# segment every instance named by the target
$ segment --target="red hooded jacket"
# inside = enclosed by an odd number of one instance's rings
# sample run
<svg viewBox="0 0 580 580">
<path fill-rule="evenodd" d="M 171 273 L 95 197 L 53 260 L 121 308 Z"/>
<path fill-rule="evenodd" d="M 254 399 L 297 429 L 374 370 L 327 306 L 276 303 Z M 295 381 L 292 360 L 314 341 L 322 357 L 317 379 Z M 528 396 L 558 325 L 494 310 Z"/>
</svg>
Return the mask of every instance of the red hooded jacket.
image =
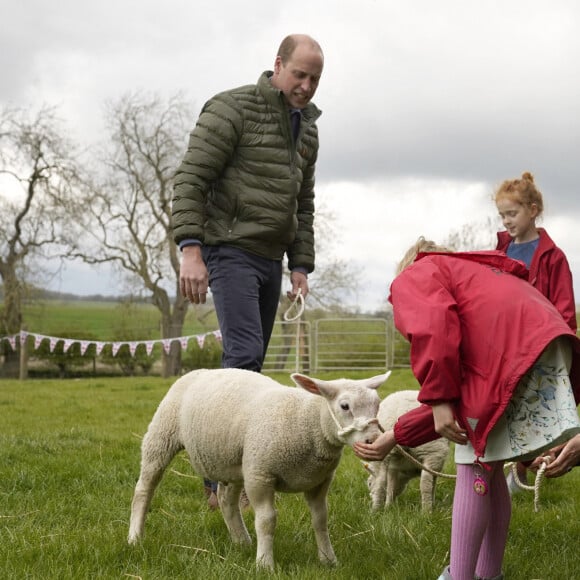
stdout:
<svg viewBox="0 0 580 580">
<path fill-rule="evenodd" d="M 421 387 L 418 399 L 425 404 L 401 417 L 395 426 L 395 438 L 399 444 L 413 447 L 437 438 L 430 405 L 447 401 L 453 405 L 457 420 L 466 431 L 478 458 L 483 456 L 488 434 L 504 411 L 519 381 L 553 339 L 560 336 L 569 336 L 573 346 L 573 363 L 571 378 L 576 400 L 580 401 L 580 342 L 551 302 L 526 281 L 528 272 L 523 263 L 509 258 L 499 250 L 457 253 L 423 253 L 392 282 L 389 299 L 393 306 L 395 327 L 409 340 L 411 347 L 411 368 Z"/>
<path fill-rule="evenodd" d="M 577 331 L 576 311 L 571 270 L 565 254 L 552 240 L 544 228 L 538 228 L 539 236 L 539 242 L 530 265 L 528 280 L 535 287 L 554 304 L 572 330 Z M 507 249 L 512 238 L 506 230 L 497 234 L 498 241 L 496 249 L 507 253 Z"/>
</svg>

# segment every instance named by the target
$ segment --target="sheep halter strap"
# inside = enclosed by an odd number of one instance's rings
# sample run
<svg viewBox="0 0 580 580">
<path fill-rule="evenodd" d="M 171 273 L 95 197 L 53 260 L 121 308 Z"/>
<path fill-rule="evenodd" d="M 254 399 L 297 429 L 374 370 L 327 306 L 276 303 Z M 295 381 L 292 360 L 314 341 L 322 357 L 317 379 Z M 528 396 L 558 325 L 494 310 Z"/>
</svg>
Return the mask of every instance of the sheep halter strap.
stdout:
<svg viewBox="0 0 580 580">
<path fill-rule="evenodd" d="M 345 427 L 342 427 L 335 415 L 328 400 L 326 401 L 329 412 L 337 427 L 337 435 L 340 441 L 346 444 L 346 436 L 355 431 L 363 431 L 373 424 L 377 424 L 379 423 L 377 418 L 363 419 L 357 419 L 351 424 Z"/>
</svg>

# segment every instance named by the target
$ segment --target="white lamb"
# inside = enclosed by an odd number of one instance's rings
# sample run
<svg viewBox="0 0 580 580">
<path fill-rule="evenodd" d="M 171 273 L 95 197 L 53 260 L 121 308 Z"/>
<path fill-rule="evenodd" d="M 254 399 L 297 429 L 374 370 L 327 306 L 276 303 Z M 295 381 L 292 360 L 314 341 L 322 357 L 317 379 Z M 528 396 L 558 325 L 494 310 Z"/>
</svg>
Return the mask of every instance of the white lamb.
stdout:
<svg viewBox="0 0 580 580">
<path fill-rule="evenodd" d="M 273 539 L 276 523 L 275 492 L 303 492 L 310 510 L 320 561 L 331 564 L 337 563 L 327 529 L 327 493 L 345 445 L 351 445 L 358 441 L 373 442 L 381 434 L 376 417 L 380 400 L 375 390 L 385 381 L 389 373 L 358 381 L 343 379 L 324 381 L 293 373 L 292 380 L 303 389 L 284 386 L 262 374 L 238 369 L 195 370 L 177 380 L 160 403 L 143 440 L 140 476 L 133 497 L 128 542 L 134 544 L 142 536 L 147 512 L 155 489 L 172 459 L 182 448 L 187 451 L 192 466 L 199 475 L 218 482 L 218 498 L 222 514 L 233 541 L 237 543 L 252 543 L 238 506 L 240 493 L 243 487 L 254 510 L 257 541 L 257 566 L 270 569 L 274 568 Z"/>
<path fill-rule="evenodd" d="M 403 491 L 409 481 L 415 477 L 420 476 L 420 486 L 422 510 L 426 512 L 432 511 L 435 496 L 436 476 L 422 469 L 403 454 L 397 446 L 380 462 L 374 462 L 364 465 L 370 474 L 368 481 L 373 510 L 377 510 L 392 503 Z M 380 424 L 386 430 L 392 428 L 399 416 L 421 404 L 417 400 L 418 390 L 405 390 L 390 394 L 381 402 L 378 414 Z M 436 472 L 441 473 L 449 453 L 449 441 L 444 438 L 440 438 L 415 448 L 402 447 L 406 452 L 416 459 L 419 463 Z"/>
</svg>

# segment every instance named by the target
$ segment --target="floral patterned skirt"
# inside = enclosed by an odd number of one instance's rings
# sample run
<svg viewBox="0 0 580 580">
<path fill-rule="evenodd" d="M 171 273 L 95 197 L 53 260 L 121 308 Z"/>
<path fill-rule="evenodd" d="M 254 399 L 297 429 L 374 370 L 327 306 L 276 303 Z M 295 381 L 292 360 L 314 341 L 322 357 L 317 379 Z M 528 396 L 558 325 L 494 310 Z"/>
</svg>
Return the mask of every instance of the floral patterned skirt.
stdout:
<svg viewBox="0 0 580 580">
<path fill-rule="evenodd" d="M 580 432 L 580 422 L 569 377 L 569 370 L 571 366 L 571 347 L 565 338 L 558 338 L 551 342 L 537 361 L 524 376 L 518 384 L 506 410 L 489 434 L 484 457 L 480 460 L 487 463 L 495 461 L 525 461 L 533 459 L 545 451 L 563 443 Z M 475 459 L 473 448 L 469 442 L 468 445 L 455 445 L 455 463 L 472 463 Z"/>
</svg>

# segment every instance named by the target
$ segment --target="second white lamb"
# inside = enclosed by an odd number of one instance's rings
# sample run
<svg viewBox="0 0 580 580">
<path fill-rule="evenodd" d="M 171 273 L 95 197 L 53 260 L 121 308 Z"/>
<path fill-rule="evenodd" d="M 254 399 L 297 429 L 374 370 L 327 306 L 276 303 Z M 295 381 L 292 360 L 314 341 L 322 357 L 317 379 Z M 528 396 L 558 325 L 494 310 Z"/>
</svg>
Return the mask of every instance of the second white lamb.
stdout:
<svg viewBox="0 0 580 580">
<path fill-rule="evenodd" d="M 436 483 L 437 477 L 424 470 L 403 454 L 397 445 L 381 462 L 364 463 L 369 475 L 368 483 L 372 504 L 372 509 L 377 510 L 390 505 L 404 490 L 408 482 L 415 477 L 420 477 L 420 489 L 422 510 L 426 512 L 432 511 L 434 502 Z M 385 430 L 391 429 L 402 414 L 420 405 L 417 400 L 418 390 L 404 390 L 392 393 L 383 399 L 379 407 L 378 418 L 381 425 Z M 415 448 L 402 448 L 408 453 L 419 463 L 436 472 L 441 473 L 449 454 L 449 441 L 444 438 L 440 438 Z"/>
</svg>

